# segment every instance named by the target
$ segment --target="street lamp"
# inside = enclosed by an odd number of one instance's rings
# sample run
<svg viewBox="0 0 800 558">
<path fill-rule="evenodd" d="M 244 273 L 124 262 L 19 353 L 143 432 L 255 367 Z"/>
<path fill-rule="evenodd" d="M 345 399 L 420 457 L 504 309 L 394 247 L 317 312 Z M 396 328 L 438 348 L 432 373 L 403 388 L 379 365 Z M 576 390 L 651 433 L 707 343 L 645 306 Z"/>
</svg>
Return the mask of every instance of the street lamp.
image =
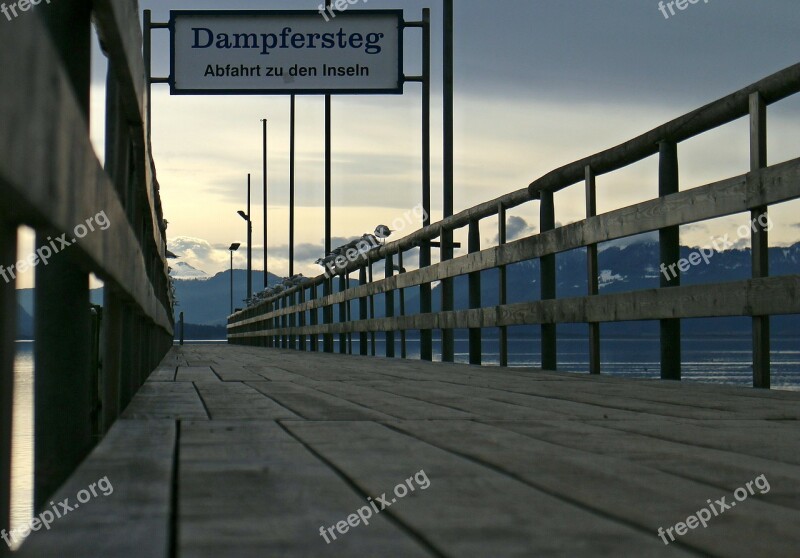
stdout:
<svg viewBox="0 0 800 558">
<path fill-rule="evenodd" d="M 238 215 L 247 222 L 247 300 L 252 299 L 252 227 L 251 214 L 250 191 L 250 185 L 251 175 L 248 173 L 247 192 L 247 212 L 243 211 L 237 211 Z"/>
<path fill-rule="evenodd" d="M 234 243 L 229 247 L 230 255 L 230 314 L 233 314 L 233 260 L 233 253 L 240 248 L 240 243 Z"/>
</svg>

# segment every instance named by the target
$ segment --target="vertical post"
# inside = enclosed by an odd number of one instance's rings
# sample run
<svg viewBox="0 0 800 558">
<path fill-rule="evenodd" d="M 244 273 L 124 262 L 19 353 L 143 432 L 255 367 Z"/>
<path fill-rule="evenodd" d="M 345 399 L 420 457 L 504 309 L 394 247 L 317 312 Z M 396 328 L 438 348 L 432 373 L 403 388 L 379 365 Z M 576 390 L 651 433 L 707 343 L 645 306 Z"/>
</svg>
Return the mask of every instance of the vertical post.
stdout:
<svg viewBox="0 0 800 558">
<path fill-rule="evenodd" d="M 325 245 L 325 254 L 329 254 L 332 249 L 332 216 L 331 212 L 332 184 L 332 171 L 331 106 L 331 95 L 325 95 L 325 176 L 324 198 L 325 214 L 325 235 L 324 239 Z"/>
<path fill-rule="evenodd" d="M 232 315 L 234 310 L 233 305 L 233 271 L 232 266 L 233 254 L 233 250 L 230 250 L 230 315 Z"/>
<path fill-rule="evenodd" d="M 316 333 L 312 333 L 309 337 L 310 352 L 317 352 L 318 348 L 318 338 Z M 315 308 L 309 311 L 309 320 L 311 326 L 316 326 L 318 323 L 318 308 Z M 314 301 L 316 298 L 317 289 L 316 284 L 312 284 L 309 289 L 309 301 Z"/>
<path fill-rule="evenodd" d="M 482 360 L 481 327 L 473 327 L 469 329 L 469 363 L 475 365 L 480 365 Z M 469 305 L 470 309 L 481 309 L 481 271 L 468 273 Z M 468 247 L 469 253 L 473 253 L 480 252 L 480 223 L 478 219 L 474 219 L 469 221 L 468 236 Z"/>
<path fill-rule="evenodd" d="M 108 430 L 120 413 L 120 388 L 122 363 L 121 359 L 122 347 L 123 304 L 120 295 L 108 285 L 104 289 L 104 294 L 103 351 L 103 399 L 102 407 L 104 432 Z"/>
<path fill-rule="evenodd" d="M 90 340 L 89 289 L 88 275 L 70 254 L 61 254 L 47 265 L 36 267 L 35 339 L 34 418 L 35 429 L 34 448 L 34 510 L 40 510 L 50 496 L 78 465 L 91 448 L 91 392 L 92 378 L 89 359 Z M 85 118 L 87 134 L 89 122 L 91 39 L 91 1 L 75 1 L 51 5 L 40 13 L 47 27 L 54 46 L 61 57 L 75 96 Z M 37 232 L 37 245 L 42 246 L 48 243 L 46 232 Z"/>
<path fill-rule="evenodd" d="M 152 35 L 152 10 L 146 9 L 143 14 L 143 58 L 145 74 L 146 94 L 146 133 L 148 140 L 151 136 L 152 96 Z"/>
<path fill-rule="evenodd" d="M 769 389 L 771 385 L 770 324 L 770 316 L 753 316 L 752 321 L 753 351 L 753 387 Z M 767 166 L 767 110 L 765 101 L 761 94 L 757 92 L 749 96 L 750 118 L 750 132 L 751 172 L 757 172 Z M 751 210 L 751 242 L 752 274 L 753 279 L 769 277 L 769 251 L 768 232 L 771 227 L 767 206 L 763 206 Z"/>
<path fill-rule="evenodd" d="M 374 330 L 370 332 L 370 340 L 371 350 L 370 354 L 375 357 L 376 353 L 376 334 Z M 369 305 L 370 319 L 375 319 L 375 314 L 374 295 L 370 293 L 369 298 Z M 373 282 L 373 264 L 372 260 L 369 260 L 368 273 L 368 280 L 371 285 Z"/>
<path fill-rule="evenodd" d="M 294 276 L 294 253 L 295 231 L 295 150 L 296 130 L 295 126 L 296 110 L 296 99 L 295 95 L 291 95 L 290 108 L 290 148 L 289 191 L 289 277 Z"/>
<path fill-rule="evenodd" d="M 679 319 L 666 319 L 660 321 L 661 378 L 667 380 L 681 380 L 681 324 Z M 680 286 L 680 274 L 676 264 L 680 258 L 680 237 L 678 225 L 659 230 L 659 239 L 661 266 L 660 287 L 665 288 Z M 659 196 L 663 197 L 679 192 L 679 173 L 677 144 L 669 139 L 659 142 L 660 161 L 659 166 Z M 675 272 L 669 273 L 670 265 Z"/>
<path fill-rule="evenodd" d="M 338 310 L 339 314 L 339 323 L 344 324 L 347 320 L 347 302 L 340 302 Z M 347 350 L 347 335 L 344 333 L 339 333 L 339 354 L 346 354 Z M 339 276 L 339 292 L 342 293 L 347 290 L 347 277 L 344 273 Z"/>
<path fill-rule="evenodd" d="M 298 318 L 299 324 L 298 324 L 301 328 L 306 326 L 306 311 L 304 310 L 298 313 Z M 299 351 L 306 351 L 306 334 L 299 334 Z M 299 298 L 298 303 L 302 306 L 305 302 L 305 287 L 301 286 L 298 292 L 298 296 Z"/>
<path fill-rule="evenodd" d="M 326 299 L 323 309 L 323 324 L 328 325 L 332 324 L 333 318 L 333 309 L 332 305 L 328 304 Z M 327 331 L 323 335 L 323 349 L 325 353 L 333 353 L 333 335 Z M 328 278 L 326 277 L 323 284 L 323 296 L 326 298 L 332 294 L 333 282 L 333 278 Z"/>
<path fill-rule="evenodd" d="M 180 313 L 180 346 L 184 345 L 185 329 L 185 322 L 184 313 L 182 310 Z"/>
<path fill-rule="evenodd" d="M 594 322 L 588 324 L 589 328 L 589 374 L 600 374 L 600 323 Z M 597 244 L 589 244 L 587 248 L 587 274 L 588 296 L 594 296 L 599 294 L 598 266 L 598 251 Z M 591 167 L 586 165 L 585 173 L 586 218 L 596 217 L 596 177 Z"/>
<path fill-rule="evenodd" d="M 267 126 L 268 122 L 265 118 L 263 121 L 263 138 L 262 142 L 263 150 L 262 172 L 263 178 L 262 194 L 263 200 L 263 239 L 264 261 L 264 269 L 263 286 L 265 290 L 268 286 L 268 197 L 268 173 L 267 158 Z"/>
<path fill-rule="evenodd" d="M 359 320 L 363 321 L 367 319 L 368 315 L 367 301 L 367 297 L 359 297 Z M 359 351 L 360 355 L 365 356 L 367 355 L 367 332 L 362 330 L 359 334 Z M 359 285 L 362 286 L 367 284 L 367 278 L 366 267 L 359 268 Z"/>
<path fill-rule="evenodd" d="M 547 300 L 556 299 L 556 254 L 549 254 L 540 258 L 541 300 Z M 556 324 L 541 324 L 542 367 L 547 370 L 557 370 L 557 347 Z M 541 191 L 540 215 L 541 229 L 542 233 L 555 229 L 555 216 L 553 191 Z"/>
<path fill-rule="evenodd" d="M 17 331 L 17 300 L 14 281 L 2 280 L 0 284 L 0 530 L 7 530 L 10 526 L 11 480 L 12 424 L 13 408 L 15 341 Z M 10 224 L 0 220 L 0 260 L 3 264 L 16 261 L 17 228 Z"/>
<path fill-rule="evenodd" d="M 391 358 L 395 356 L 394 335 L 394 331 L 390 325 L 386 330 L 385 334 L 386 344 L 386 357 Z M 384 297 L 385 305 L 385 314 L 386 318 L 390 318 L 394 317 L 394 290 L 388 289 L 385 293 Z M 387 253 L 385 260 L 385 277 L 387 278 L 392 277 L 394 268 L 393 261 L 393 255 Z"/>
<path fill-rule="evenodd" d="M 430 226 L 431 198 L 431 34 L 430 9 L 426 8 L 423 11 L 423 51 L 422 114 L 422 181 L 423 227 Z M 420 330 L 420 360 L 432 361 L 432 329 Z M 420 313 L 427 314 L 432 313 L 432 292 L 430 283 L 420 284 Z M 420 245 L 419 267 L 422 269 L 431 266 L 431 246 L 429 240 L 424 240 Z"/>
<path fill-rule="evenodd" d="M 500 326 L 499 331 L 499 364 L 504 367 L 508 365 L 508 326 Z M 501 201 L 498 205 L 498 241 L 499 245 L 504 245 L 507 241 L 507 230 L 506 209 Z M 498 267 L 499 273 L 499 283 L 498 288 L 499 292 L 498 303 L 501 307 L 507 304 L 507 268 L 504 264 Z"/>
<path fill-rule="evenodd" d="M 287 316 L 288 324 L 289 328 L 294 328 L 296 325 L 296 317 L 297 319 L 295 308 L 296 297 L 296 293 L 292 293 L 286 297 L 287 299 L 287 304 L 291 311 Z M 288 348 L 294 350 L 296 349 L 296 336 L 294 333 L 290 333 L 288 337 Z"/>
<path fill-rule="evenodd" d="M 247 179 L 247 217 L 246 221 L 247 229 L 247 298 L 249 302 L 253 297 L 252 289 L 252 223 L 251 200 L 251 176 L 248 172 Z"/>
<path fill-rule="evenodd" d="M 407 358 L 407 341 L 406 339 L 407 335 L 405 329 L 400 329 L 401 353 L 401 358 Z M 399 316 L 405 316 L 405 290 L 401 287 L 399 290 Z M 398 268 L 400 273 L 403 273 L 404 266 L 403 263 L 403 253 L 401 249 L 398 254 Z"/>
<path fill-rule="evenodd" d="M 443 218 L 453 216 L 454 154 L 454 33 L 453 0 L 443 0 L 444 10 L 443 45 L 443 180 Z M 441 281 L 442 303 L 442 311 L 452 311 L 454 307 L 454 301 L 453 278 L 448 278 Z M 442 333 L 442 361 L 451 363 L 454 359 L 454 331 L 446 328 Z M 453 259 L 453 230 L 443 230 L 441 237 L 441 261 Z"/>
</svg>

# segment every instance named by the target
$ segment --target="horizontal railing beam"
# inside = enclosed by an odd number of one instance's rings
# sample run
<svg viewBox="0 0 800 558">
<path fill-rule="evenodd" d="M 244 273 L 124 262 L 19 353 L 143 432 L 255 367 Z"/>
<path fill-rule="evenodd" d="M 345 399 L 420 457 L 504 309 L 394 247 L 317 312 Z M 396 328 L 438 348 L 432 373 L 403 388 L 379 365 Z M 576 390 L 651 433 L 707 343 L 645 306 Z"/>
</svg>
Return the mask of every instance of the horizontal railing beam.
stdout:
<svg viewBox="0 0 800 558">
<path fill-rule="evenodd" d="M 0 97 L 0 120 L 5 128 L 0 137 L 0 195 L 0 211 L 9 222 L 29 225 L 40 230 L 54 229 L 67 234 L 67 241 L 72 241 L 72 230 L 103 210 L 110 224 L 108 231 L 97 230 L 88 234 L 68 249 L 78 255 L 82 265 L 106 282 L 112 283 L 158 326 L 172 334 L 170 312 L 158 299 L 148 274 L 142 249 L 114 187 L 98 160 L 86 131 L 86 122 L 61 65 L 60 57 L 48 39 L 48 34 L 40 18 L 28 17 L 9 25 L 0 37 Z M 18 52 L 29 53 L 21 58 Z"/>
<path fill-rule="evenodd" d="M 624 143 L 564 166 L 551 172 L 532 182 L 527 189 L 533 197 L 543 190 L 555 192 L 584 180 L 585 167 L 589 165 L 597 176 L 621 169 L 658 153 L 658 142 L 669 140 L 676 144 L 726 124 L 749 114 L 749 99 L 751 94 L 759 92 L 767 105 L 774 103 L 800 91 L 800 64 L 796 64 L 749 86 L 673 120 Z"/>
<path fill-rule="evenodd" d="M 277 310 L 268 314 L 230 323 L 228 329 L 256 323 L 294 311 L 307 311 L 371 295 L 381 294 L 400 288 L 407 288 L 448 278 L 516 263 L 672 226 L 681 225 L 746 212 L 756 207 L 771 205 L 800 197 L 800 158 L 761 170 L 619 209 L 543 233 L 381 280 L 308 302 L 295 308 Z"/>
<path fill-rule="evenodd" d="M 631 292 L 529 302 L 476 309 L 363 320 L 298 328 L 282 328 L 229 334 L 229 339 L 242 339 L 275 335 L 303 335 L 429 329 L 486 328 L 542 324 L 636 321 L 682 318 L 732 317 L 741 316 L 800 314 L 800 274 L 717 284 L 684 286 L 667 289 L 653 289 Z"/>
</svg>

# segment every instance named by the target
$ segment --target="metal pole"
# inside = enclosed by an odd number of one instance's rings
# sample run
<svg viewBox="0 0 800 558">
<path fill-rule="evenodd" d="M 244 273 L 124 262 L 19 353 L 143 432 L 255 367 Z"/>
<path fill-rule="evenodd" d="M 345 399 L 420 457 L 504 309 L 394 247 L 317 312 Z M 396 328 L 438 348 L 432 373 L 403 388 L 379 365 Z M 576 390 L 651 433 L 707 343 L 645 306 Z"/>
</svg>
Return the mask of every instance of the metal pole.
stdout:
<svg viewBox="0 0 800 558">
<path fill-rule="evenodd" d="M 152 28 L 152 13 L 150 9 L 144 10 L 143 19 L 143 55 L 147 96 L 146 107 L 146 121 L 147 141 L 151 136 L 151 131 L 152 99 L 151 95 L 152 87 L 152 48 L 151 44 Z"/>
<path fill-rule="evenodd" d="M 263 175 L 263 239 L 264 261 L 264 275 L 263 284 L 265 290 L 268 286 L 268 235 L 267 212 L 268 202 L 267 147 L 267 119 L 263 119 L 263 167 L 262 171 Z"/>
<path fill-rule="evenodd" d="M 290 153 L 289 206 L 289 277 L 294 275 L 295 212 L 295 134 L 296 99 L 295 95 L 291 95 L 290 108 Z"/>
<path fill-rule="evenodd" d="M 430 225 L 431 199 L 431 40 L 430 9 L 426 8 L 423 11 L 423 71 L 422 94 L 422 157 L 423 161 L 422 176 L 422 200 L 424 212 L 423 228 Z M 432 330 L 420 330 L 420 359 L 432 361 Z M 430 282 L 420 286 L 420 313 L 432 313 L 431 287 Z M 424 240 L 420 247 L 420 268 L 431 266 L 431 248 L 429 240 Z"/>
<path fill-rule="evenodd" d="M 443 166 L 443 218 L 453 216 L 454 151 L 454 49 L 453 0 L 443 0 L 444 7 L 443 50 Z M 454 333 L 452 329 L 444 329 L 442 333 L 442 360 L 446 362 L 452 362 L 454 358 Z M 454 303 L 453 279 L 444 279 L 442 283 L 442 311 L 453 311 Z M 441 238 L 441 248 L 440 252 L 442 262 L 453 258 L 453 231 L 443 231 Z"/>
<path fill-rule="evenodd" d="M 231 249 L 230 254 L 230 314 L 233 314 L 233 271 L 232 264 L 233 256 L 233 252 Z"/>
<path fill-rule="evenodd" d="M 324 190 L 325 218 L 325 255 L 329 254 L 332 249 L 331 239 L 332 235 L 331 194 L 332 173 L 331 160 L 332 156 L 331 125 L 331 95 L 325 95 L 325 122 L 324 126 L 325 130 L 325 186 Z M 326 6 L 329 10 L 333 5 L 333 0 L 326 0 Z"/>
<path fill-rule="evenodd" d="M 251 176 L 248 172 L 247 185 L 247 217 L 246 221 L 248 230 L 247 231 L 247 298 L 248 300 L 252 298 L 252 225 L 251 202 Z"/>
</svg>

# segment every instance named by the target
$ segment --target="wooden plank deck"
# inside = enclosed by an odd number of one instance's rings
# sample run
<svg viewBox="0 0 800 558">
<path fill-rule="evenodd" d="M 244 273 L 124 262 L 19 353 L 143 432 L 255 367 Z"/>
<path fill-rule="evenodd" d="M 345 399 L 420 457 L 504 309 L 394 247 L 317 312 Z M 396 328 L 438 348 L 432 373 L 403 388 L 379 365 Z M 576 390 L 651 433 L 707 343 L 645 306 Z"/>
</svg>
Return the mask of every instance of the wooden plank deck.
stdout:
<svg viewBox="0 0 800 558">
<path fill-rule="evenodd" d="M 518 369 L 487 368 L 232 346 L 174 347 L 100 445 L 52 499 L 58 503 L 106 476 L 115 489 L 109 496 L 99 495 L 30 537 L 18 554 L 23 557 L 101 556 L 106 557 L 173 557 L 450 556 L 454 557 L 559 556 L 796 556 L 800 555 L 800 394 L 720 386 L 627 380 Z M 665 546 L 657 531 L 668 528 L 724 497 L 731 508 Z M 345 524 L 360 508 L 366 517 L 371 499 L 386 493 L 387 508 L 354 527 Z M 770 488 L 738 501 L 733 492 L 763 474 Z M 396 484 L 415 487 L 402 499 L 393 493 Z M 337 538 L 326 544 L 319 527 L 331 528 Z"/>
</svg>

